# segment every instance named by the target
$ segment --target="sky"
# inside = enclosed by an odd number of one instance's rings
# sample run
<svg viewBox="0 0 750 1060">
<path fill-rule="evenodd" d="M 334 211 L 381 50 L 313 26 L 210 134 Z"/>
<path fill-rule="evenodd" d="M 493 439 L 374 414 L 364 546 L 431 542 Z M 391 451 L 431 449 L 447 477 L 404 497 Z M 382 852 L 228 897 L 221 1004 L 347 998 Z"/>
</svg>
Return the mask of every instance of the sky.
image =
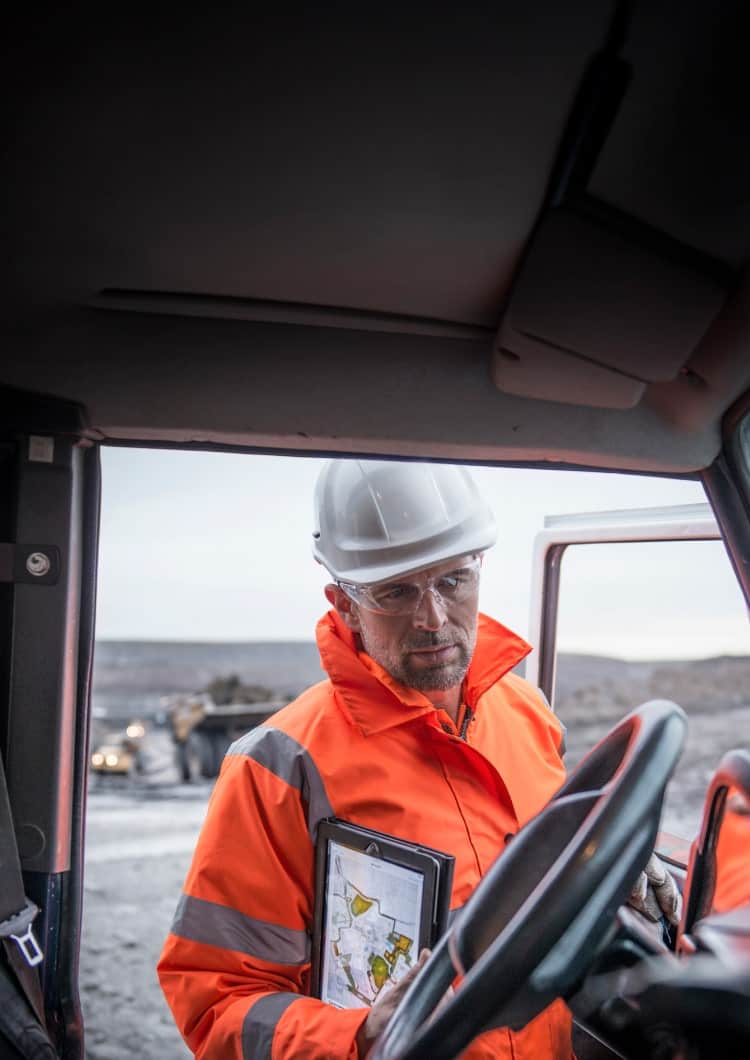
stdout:
<svg viewBox="0 0 750 1060">
<path fill-rule="evenodd" d="M 103 489 L 97 624 L 98 639 L 216 641 L 311 640 L 316 622 L 327 606 L 322 590 L 328 578 L 311 554 L 313 489 L 322 461 L 316 458 L 117 448 L 103 449 Z M 568 549 L 563 564 L 558 648 L 632 659 L 706 657 L 718 654 L 750 654 L 747 613 L 721 542 L 688 542 L 651 545 L 595 545 Z M 479 467 L 471 470 L 481 491 L 495 512 L 499 529 L 498 544 L 484 558 L 480 608 L 527 637 L 533 540 L 547 515 L 706 501 L 698 482 L 599 473 Z"/>
</svg>

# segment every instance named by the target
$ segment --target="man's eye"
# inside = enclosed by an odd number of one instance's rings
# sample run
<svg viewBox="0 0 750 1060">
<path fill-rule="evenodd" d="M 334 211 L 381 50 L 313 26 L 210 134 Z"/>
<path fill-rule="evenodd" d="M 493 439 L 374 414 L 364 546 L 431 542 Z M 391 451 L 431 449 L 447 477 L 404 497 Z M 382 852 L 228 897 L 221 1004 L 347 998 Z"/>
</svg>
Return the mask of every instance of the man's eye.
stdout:
<svg viewBox="0 0 750 1060">
<path fill-rule="evenodd" d="M 462 578 L 460 572 L 455 573 L 457 574 L 448 575 L 441 578 L 437 586 L 439 591 L 449 593 L 456 590 L 459 584 L 466 580 Z"/>
<path fill-rule="evenodd" d="M 470 568 L 460 568 L 445 575 L 441 578 L 441 582 L 454 587 L 460 584 L 470 582 L 474 576 L 474 571 Z"/>
<path fill-rule="evenodd" d="M 382 590 L 378 595 L 378 599 L 388 601 L 407 599 L 417 591 L 414 586 L 406 584 L 397 584 Z"/>
</svg>

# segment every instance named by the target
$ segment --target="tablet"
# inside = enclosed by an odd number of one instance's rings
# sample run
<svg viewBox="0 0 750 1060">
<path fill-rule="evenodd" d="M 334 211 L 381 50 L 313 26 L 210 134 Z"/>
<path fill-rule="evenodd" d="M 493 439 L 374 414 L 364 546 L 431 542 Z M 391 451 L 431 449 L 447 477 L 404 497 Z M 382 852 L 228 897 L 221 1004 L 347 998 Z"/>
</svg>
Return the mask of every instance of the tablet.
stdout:
<svg viewBox="0 0 750 1060">
<path fill-rule="evenodd" d="M 312 993 L 337 1008 L 356 1008 L 372 1005 L 382 993 L 392 988 L 416 962 L 423 947 L 433 947 L 446 928 L 455 859 L 451 855 L 336 819 L 329 819 L 320 823 L 316 850 L 315 903 L 312 948 Z"/>
</svg>

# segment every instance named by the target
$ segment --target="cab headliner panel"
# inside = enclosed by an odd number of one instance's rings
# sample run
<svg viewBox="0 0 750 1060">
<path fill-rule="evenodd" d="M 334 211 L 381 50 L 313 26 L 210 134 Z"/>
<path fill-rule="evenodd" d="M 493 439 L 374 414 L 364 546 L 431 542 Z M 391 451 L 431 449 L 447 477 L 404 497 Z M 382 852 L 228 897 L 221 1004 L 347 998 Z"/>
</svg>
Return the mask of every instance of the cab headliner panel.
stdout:
<svg viewBox="0 0 750 1060">
<path fill-rule="evenodd" d="M 750 383 L 742 351 L 749 306 L 740 279 L 747 246 L 750 173 L 739 82 L 742 4 L 637 3 L 621 54 L 632 66 L 631 79 L 585 191 L 603 211 L 661 241 L 709 284 L 704 317 L 677 298 L 673 311 L 685 354 L 669 359 L 671 378 L 647 381 L 632 408 L 598 409 L 593 385 L 573 404 L 550 400 L 550 386 L 531 391 L 504 394 L 492 380 L 494 341 L 547 199 L 569 116 L 588 63 L 606 41 L 615 5 L 591 3 L 472 6 L 450 14 L 426 6 L 368 17 L 342 4 L 293 14 L 172 16 L 127 14 L 98 25 L 62 11 L 19 22 L 6 41 L 7 97 L 17 100 L 4 150 L 8 177 L 1 384 L 75 400 L 85 407 L 91 437 L 511 459 L 536 459 L 679 471 L 705 467 L 719 448 L 719 416 Z M 585 330 L 611 331 L 611 322 L 593 306 Z M 631 375 L 626 347 L 613 368 L 622 378 Z M 569 273 L 564 258 L 552 276 L 563 292 Z M 586 289 L 575 296 L 586 312 Z"/>
</svg>

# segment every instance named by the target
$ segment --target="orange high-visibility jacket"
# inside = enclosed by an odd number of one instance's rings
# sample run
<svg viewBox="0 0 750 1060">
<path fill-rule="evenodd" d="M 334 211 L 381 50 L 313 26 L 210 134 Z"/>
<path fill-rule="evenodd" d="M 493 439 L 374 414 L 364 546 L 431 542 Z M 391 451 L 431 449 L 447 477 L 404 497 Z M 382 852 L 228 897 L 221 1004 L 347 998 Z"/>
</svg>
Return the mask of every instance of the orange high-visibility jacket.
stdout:
<svg viewBox="0 0 750 1060">
<path fill-rule="evenodd" d="M 713 912 L 727 912 L 750 903 L 750 873 L 748 869 L 748 858 L 750 854 L 750 807 L 739 811 L 728 802 L 721 824 L 716 851 L 716 883 L 713 901 Z"/>
<path fill-rule="evenodd" d="M 162 987 L 184 1038 L 199 1058 L 293 1060 L 358 1058 L 355 1037 L 369 1010 L 340 1010 L 309 996 L 310 934 L 313 909 L 314 845 L 319 821 L 332 816 L 453 854 L 456 858 L 451 910 L 463 906 L 510 836 L 541 809 L 565 779 L 560 754 L 563 729 L 538 691 L 509 671 L 531 650 L 526 643 L 493 620 L 480 616 L 477 646 L 464 683 L 463 739 L 453 722 L 421 693 L 402 686 L 366 654 L 357 652 L 353 635 L 333 611 L 318 623 L 318 644 L 329 679 L 313 687 L 231 747 L 221 770 L 158 969 Z M 571 1057 L 569 1012 L 558 1001 L 518 1033 L 499 1028 L 482 1035 L 463 1053 L 465 1057 L 543 1060 Z"/>
</svg>

